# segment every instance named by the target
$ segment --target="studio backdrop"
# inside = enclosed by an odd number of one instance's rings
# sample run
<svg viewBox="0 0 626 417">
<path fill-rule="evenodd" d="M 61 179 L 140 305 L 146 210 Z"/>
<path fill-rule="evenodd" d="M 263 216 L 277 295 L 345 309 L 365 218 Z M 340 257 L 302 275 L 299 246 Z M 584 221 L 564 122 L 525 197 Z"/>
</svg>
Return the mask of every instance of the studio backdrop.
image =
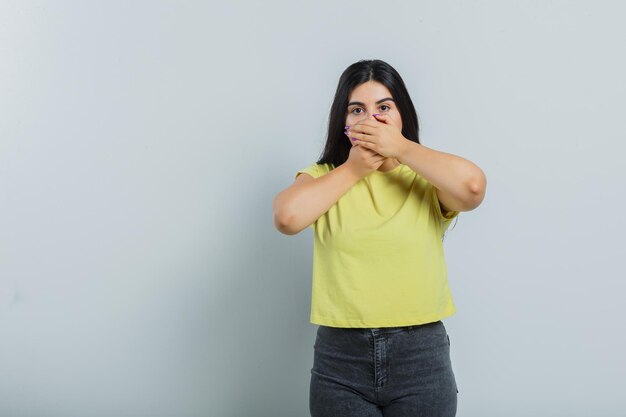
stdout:
<svg viewBox="0 0 626 417">
<path fill-rule="evenodd" d="M 446 235 L 444 245 L 450 286 L 458 312 L 445 320 L 458 387 L 459 417 L 585 416 L 621 416 L 626 408 L 622 393 L 626 346 L 623 323 L 624 273 L 625 134 L 626 60 L 623 50 L 625 5 L 617 1 L 533 1 L 467 1 L 340 2 L 0 1 L 0 415 L 13 417 L 308 416 L 309 381 L 316 327 L 309 322 L 313 234 L 310 228 L 290 237 L 277 231 L 272 222 L 272 197 L 292 183 L 296 171 L 317 161 L 323 149 L 331 103 L 341 71 L 360 59 L 384 59 L 401 73 L 418 112 L 421 144 L 474 161 L 487 174 L 486 198 L 477 210 L 461 213 Z"/>
</svg>

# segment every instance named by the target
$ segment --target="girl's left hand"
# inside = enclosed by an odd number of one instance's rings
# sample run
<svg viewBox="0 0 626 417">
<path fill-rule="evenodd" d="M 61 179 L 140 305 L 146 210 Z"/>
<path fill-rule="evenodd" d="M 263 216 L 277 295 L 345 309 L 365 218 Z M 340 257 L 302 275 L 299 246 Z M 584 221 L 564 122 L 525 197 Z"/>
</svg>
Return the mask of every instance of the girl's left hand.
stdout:
<svg viewBox="0 0 626 417">
<path fill-rule="evenodd" d="M 400 130 L 392 119 L 387 115 L 374 115 L 376 121 L 369 119 L 363 120 L 350 127 L 350 129 L 347 133 L 349 137 L 355 138 L 354 144 L 368 148 L 385 157 L 400 159 L 408 140 L 402 134 Z"/>
</svg>

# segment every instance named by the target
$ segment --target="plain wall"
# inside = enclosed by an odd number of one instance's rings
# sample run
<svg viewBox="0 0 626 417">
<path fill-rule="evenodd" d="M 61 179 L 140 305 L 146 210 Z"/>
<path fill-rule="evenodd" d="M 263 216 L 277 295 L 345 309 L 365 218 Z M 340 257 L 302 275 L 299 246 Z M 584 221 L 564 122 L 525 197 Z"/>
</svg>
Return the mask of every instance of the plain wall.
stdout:
<svg viewBox="0 0 626 417">
<path fill-rule="evenodd" d="M 623 377 L 626 373 L 623 301 L 626 287 L 621 265 L 624 259 L 624 179 L 626 68 L 623 18 L 626 8 L 622 2 L 556 1 L 318 2 L 1 1 L 0 11 L 0 416 L 95 416 L 308 416 L 308 393 L 316 326 L 309 323 L 313 234 L 309 228 L 294 237 L 280 234 L 272 223 L 272 198 L 291 183 L 297 170 L 316 161 L 324 145 L 329 109 L 341 71 L 360 59 L 382 58 L 403 76 L 420 117 L 422 145 L 472 160 L 487 174 L 487 196 L 476 210 L 462 213 L 449 230 L 444 244 L 451 288 L 458 312 L 444 321 L 450 336 L 453 366 L 459 388 L 458 417 L 615 416 L 624 414 Z"/>
</svg>

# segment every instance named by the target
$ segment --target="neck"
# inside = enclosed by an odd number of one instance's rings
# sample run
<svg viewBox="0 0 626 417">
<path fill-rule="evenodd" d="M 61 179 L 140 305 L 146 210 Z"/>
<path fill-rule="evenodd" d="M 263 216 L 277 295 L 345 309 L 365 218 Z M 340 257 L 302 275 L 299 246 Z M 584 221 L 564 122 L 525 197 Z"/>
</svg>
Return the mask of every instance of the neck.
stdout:
<svg viewBox="0 0 626 417">
<path fill-rule="evenodd" d="M 386 158 L 384 162 L 379 166 L 378 170 L 384 172 L 388 171 L 398 166 L 400 163 L 397 159 L 393 158 Z"/>
</svg>

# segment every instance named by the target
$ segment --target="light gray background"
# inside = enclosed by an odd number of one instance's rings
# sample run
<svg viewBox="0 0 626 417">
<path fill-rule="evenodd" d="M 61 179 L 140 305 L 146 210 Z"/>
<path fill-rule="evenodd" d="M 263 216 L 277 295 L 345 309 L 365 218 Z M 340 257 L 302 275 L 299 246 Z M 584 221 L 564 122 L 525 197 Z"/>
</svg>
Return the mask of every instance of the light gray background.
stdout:
<svg viewBox="0 0 626 417">
<path fill-rule="evenodd" d="M 467 158 L 482 168 L 489 179 L 486 197 L 479 209 L 462 213 L 445 238 L 446 258 L 457 314 L 444 320 L 451 340 L 453 366 L 459 388 L 458 416 L 619 416 L 626 408 L 623 392 L 625 369 L 623 241 L 625 73 L 623 3 L 578 1 L 249 2 L 46 2 L 2 1 L 0 13 L 0 416 L 308 416 L 308 390 L 316 326 L 309 323 L 312 234 L 308 229 L 295 236 L 282 235 L 273 227 L 271 205 L 274 195 L 292 183 L 295 171 L 317 160 L 325 140 L 328 112 L 340 73 L 359 58 L 381 58 L 395 67 L 403 77 L 418 111 L 423 145 Z"/>
</svg>

